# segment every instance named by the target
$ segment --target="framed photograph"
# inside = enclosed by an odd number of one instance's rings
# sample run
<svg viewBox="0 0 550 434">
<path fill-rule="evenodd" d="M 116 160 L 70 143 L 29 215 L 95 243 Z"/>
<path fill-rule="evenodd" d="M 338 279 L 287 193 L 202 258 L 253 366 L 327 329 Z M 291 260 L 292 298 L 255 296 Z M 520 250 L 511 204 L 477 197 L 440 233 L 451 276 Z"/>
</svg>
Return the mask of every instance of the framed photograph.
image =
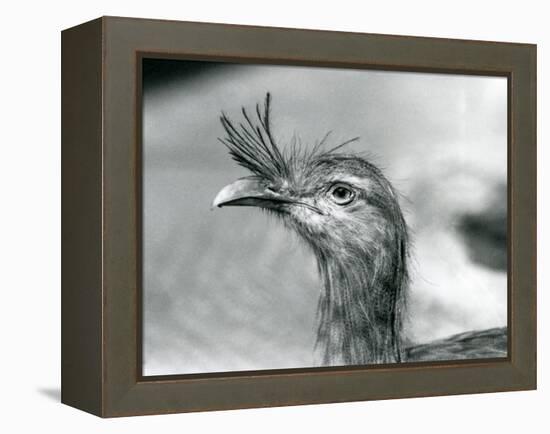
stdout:
<svg viewBox="0 0 550 434">
<path fill-rule="evenodd" d="M 62 31 L 62 402 L 103 417 L 535 389 L 536 377 L 536 45 L 105 17 Z"/>
</svg>

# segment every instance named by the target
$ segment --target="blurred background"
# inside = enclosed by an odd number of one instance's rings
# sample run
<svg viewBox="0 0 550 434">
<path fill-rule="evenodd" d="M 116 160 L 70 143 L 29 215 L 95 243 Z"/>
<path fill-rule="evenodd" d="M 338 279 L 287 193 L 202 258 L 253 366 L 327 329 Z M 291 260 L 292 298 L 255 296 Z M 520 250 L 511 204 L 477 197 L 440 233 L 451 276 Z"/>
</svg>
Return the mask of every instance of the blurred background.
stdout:
<svg viewBox="0 0 550 434">
<path fill-rule="evenodd" d="M 313 257 L 294 235 L 272 218 L 254 209 L 237 207 L 211 210 L 211 201 L 223 186 L 248 173 L 234 164 L 217 138 L 224 134 L 218 118 L 221 110 L 237 120 L 242 106 L 253 108 L 270 91 L 273 97 L 272 112 L 273 131 L 281 147 L 296 133 L 307 147 L 332 130 L 329 146 L 359 135 L 361 140 L 348 146 L 348 151 L 365 152 L 383 171 L 402 195 L 400 202 L 413 237 L 412 281 L 406 331 L 409 342 L 421 343 L 466 331 L 506 325 L 507 312 L 506 241 L 507 87 L 506 78 L 457 75 L 284 66 L 251 65 L 148 59 L 143 63 L 143 190 L 144 376 L 243 370 L 306 367 L 314 365 L 315 315 L 320 286 Z"/>
</svg>

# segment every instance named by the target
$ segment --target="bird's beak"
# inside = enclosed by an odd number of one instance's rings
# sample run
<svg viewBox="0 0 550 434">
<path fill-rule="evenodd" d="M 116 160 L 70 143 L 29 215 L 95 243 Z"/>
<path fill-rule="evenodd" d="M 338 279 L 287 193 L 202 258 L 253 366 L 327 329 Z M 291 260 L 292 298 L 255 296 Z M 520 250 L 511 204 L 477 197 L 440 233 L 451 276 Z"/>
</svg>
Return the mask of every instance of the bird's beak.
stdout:
<svg viewBox="0 0 550 434">
<path fill-rule="evenodd" d="M 240 179 L 222 188 L 216 196 L 212 205 L 213 207 L 234 206 L 254 206 L 263 208 L 280 209 L 281 205 L 287 203 L 293 203 L 294 201 L 267 188 L 264 184 L 257 180 L 251 179 Z"/>
</svg>

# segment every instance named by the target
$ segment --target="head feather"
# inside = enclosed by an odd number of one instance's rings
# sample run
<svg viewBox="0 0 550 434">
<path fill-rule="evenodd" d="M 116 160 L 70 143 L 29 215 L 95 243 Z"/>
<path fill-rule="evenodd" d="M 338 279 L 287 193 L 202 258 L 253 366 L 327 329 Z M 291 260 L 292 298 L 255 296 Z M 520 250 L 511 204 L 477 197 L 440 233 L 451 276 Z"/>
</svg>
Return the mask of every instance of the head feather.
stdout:
<svg viewBox="0 0 550 434">
<path fill-rule="evenodd" d="M 241 110 L 243 117 L 243 121 L 238 123 L 233 122 L 223 111 L 220 120 L 225 132 L 225 137 L 219 139 L 228 149 L 233 160 L 239 165 L 247 169 L 255 175 L 274 183 L 284 179 L 291 180 L 297 172 L 306 168 L 315 160 L 330 155 L 337 154 L 342 147 L 357 140 L 358 136 L 348 140 L 328 150 L 323 149 L 331 132 L 330 131 L 310 149 L 303 147 L 299 139 L 294 136 L 289 146 L 281 149 L 274 138 L 272 131 L 270 118 L 271 106 L 271 94 L 267 92 L 263 108 L 256 103 L 255 116 L 251 116 L 243 106 Z"/>
</svg>

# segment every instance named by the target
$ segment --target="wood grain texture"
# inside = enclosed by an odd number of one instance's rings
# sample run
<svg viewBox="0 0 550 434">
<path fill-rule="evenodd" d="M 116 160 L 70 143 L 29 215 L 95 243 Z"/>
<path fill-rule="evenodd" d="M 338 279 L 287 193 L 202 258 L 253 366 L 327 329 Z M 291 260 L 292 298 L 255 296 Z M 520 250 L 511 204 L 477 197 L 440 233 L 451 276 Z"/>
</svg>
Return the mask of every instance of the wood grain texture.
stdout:
<svg viewBox="0 0 550 434">
<path fill-rule="evenodd" d="M 102 20 L 96 20 L 62 32 L 62 402 L 99 415 L 102 404 L 101 394 L 102 298 L 102 268 L 101 264 L 102 232 L 102 187 L 101 178 L 102 156 L 102 121 L 101 104 L 102 74 L 101 70 L 102 36 Z"/>
</svg>

